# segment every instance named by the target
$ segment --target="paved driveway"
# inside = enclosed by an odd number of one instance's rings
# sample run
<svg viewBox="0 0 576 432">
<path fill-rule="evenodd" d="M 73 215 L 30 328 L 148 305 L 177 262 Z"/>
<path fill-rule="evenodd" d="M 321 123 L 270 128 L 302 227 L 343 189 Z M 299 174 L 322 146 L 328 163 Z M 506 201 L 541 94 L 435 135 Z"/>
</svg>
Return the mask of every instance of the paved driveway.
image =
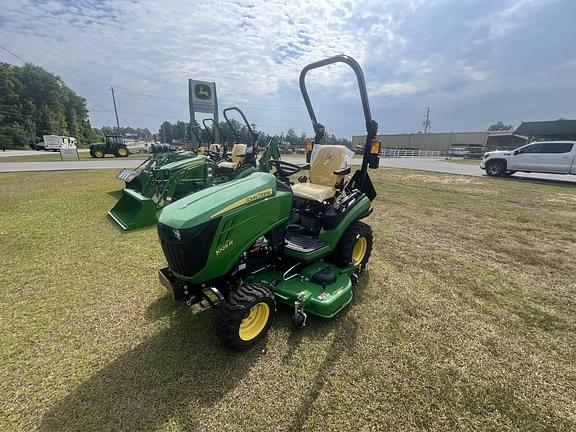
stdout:
<svg viewBox="0 0 576 432">
<path fill-rule="evenodd" d="M 0 158 L 4 157 L 25 156 L 29 156 L 44 155 L 55 154 L 52 152 L 44 151 L 22 150 L 7 150 L 5 151 L 0 151 Z"/>
<path fill-rule="evenodd" d="M 119 160 L 113 159 L 111 160 L 89 161 L 66 161 L 44 162 L 18 162 L 4 163 L 0 162 L 0 172 L 15 172 L 38 171 L 52 171 L 75 170 L 108 169 L 134 168 L 140 165 L 144 160 Z"/>
<path fill-rule="evenodd" d="M 427 171 L 472 176 L 486 176 L 485 172 L 479 168 L 479 160 L 478 164 L 458 163 L 458 162 L 434 159 L 406 158 L 380 158 L 380 167 L 420 170 Z M 523 178 L 570 183 L 576 184 L 576 176 L 571 175 L 538 174 L 534 173 L 517 173 L 511 178 Z M 303 162 L 303 157 L 295 156 L 287 156 L 283 158 L 290 162 L 299 163 Z M 361 159 L 352 159 L 352 165 L 361 165 Z"/>
<path fill-rule="evenodd" d="M 66 161 L 44 162 L 24 162 L 0 163 L 0 172 L 45 171 L 78 170 L 93 169 L 111 169 L 134 168 L 141 164 L 143 160 L 125 160 L 109 159 L 111 160 L 87 161 Z M 380 167 L 407 169 L 428 171 L 471 176 L 485 176 L 485 172 L 479 168 L 479 164 L 467 164 L 434 159 L 402 158 L 380 158 Z M 511 178 L 520 178 L 576 184 L 576 176 L 570 175 L 537 174 L 531 173 L 517 173 Z M 283 159 L 295 163 L 304 163 L 304 156 L 284 155 Z M 361 165 L 361 159 L 352 159 L 352 165 Z"/>
</svg>

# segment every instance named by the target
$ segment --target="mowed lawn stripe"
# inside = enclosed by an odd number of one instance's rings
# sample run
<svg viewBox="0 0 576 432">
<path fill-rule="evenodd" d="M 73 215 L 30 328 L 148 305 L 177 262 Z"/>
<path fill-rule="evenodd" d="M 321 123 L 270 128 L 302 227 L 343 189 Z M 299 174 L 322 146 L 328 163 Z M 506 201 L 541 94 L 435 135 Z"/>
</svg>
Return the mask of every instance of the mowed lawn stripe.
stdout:
<svg viewBox="0 0 576 432">
<path fill-rule="evenodd" d="M 281 308 L 267 338 L 247 353 L 232 353 L 221 347 L 213 332 L 214 311 L 197 311 L 173 302 L 158 282 L 156 270 L 165 263 L 154 228 L 122 233 L 105 216 L 114 203 L 123 184 L 115 179 L 116 170 L 0 175 L 1 331 L 0 430 L 204 430 L 208 431 L 267 430 L 568 430 L 576 428 L 576 281 L 576 189 L 558 185 L 383 169 L 370 173 L 379 193 L 368 221 L 374 229 L 375 245 L 368 269 L 362 276 L 351 305 L 331 321 L 312 317 L 304 330 L 292 331 L 289 308 Z"/>
</svg>

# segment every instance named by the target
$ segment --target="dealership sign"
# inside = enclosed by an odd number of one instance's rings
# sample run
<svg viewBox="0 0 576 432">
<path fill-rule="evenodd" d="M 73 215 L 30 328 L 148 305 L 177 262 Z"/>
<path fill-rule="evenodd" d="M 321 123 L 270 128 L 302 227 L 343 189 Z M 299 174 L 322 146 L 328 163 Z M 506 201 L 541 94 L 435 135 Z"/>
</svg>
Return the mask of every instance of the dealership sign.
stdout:
<svg viewBox="0 0 576 432">
<path fill-rule="evenodd" d="M 194 112 L 210 113 L 214 114 L 217 110 L 215 83 L 202 81 L 190 80 L 190 96 L 192 108 Z"/>
</svg>

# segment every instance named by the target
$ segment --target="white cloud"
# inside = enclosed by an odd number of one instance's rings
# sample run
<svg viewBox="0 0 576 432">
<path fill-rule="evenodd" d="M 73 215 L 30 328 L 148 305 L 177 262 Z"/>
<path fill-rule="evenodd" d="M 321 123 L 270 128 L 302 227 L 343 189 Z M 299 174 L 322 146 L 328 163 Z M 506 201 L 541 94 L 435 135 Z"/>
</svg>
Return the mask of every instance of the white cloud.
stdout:
<svg viewBox="0 0 576 432">
<path fill-rule="evenodd" d="M 375 113 L 390 117 L 390 108 L 381 96 L 390 96 L 415 112 L 420 112 L 422 104 L 444 103 L 447 98 L 463 101 L 498 89 L 511 81 L 525 90 L 532 75 L 522 67 L 513 78 L 505 68 L 510 52 L 502 48 L 510 37 L 530 29 L 533 24 L 550 25 L 538 21 L 541 4 L 535 0 L 510 0 L 497 7 L 492 3 L 379 0 L 317 0 L 313 2 L 302 0 L 226 0 L 197 2 L 140 0 L 99 0 L 59 1 L 5 0 L 0 12 L 0 41 L 21 56 L 58 74 L 88 100 L 95 125 L 112 124 L 108 86 L 116 86 L 122 123 L 156 129 L 162 120 L 187 119 L 187 78 L 216 80 L 222 105 L 239 104 L 260 126 L 273 132 L 292 127 L 299 131 L 310 128 L 298 90 L 298 75 L 305 64 L 339 53 L 351 54 L 363 65 Z M 308 82 L 319 109 L 328 112 L 336 125 L 335 133 L 346 135 L 362 131 L 363 121 L 357 121 L 350 127 L 346 112 L 356 111 L 357 90 L 350 71 L 341 65 L 310 73 Z M 569 74 L 574 67 L 556 68 L 555 74 Z M 565 7 L 570 10 L 571 0 L 564 0 Z M 573 39 L 555 42 L 569 45 Z M 407 124 L 391 128 L 409 129 Z M 570 65 L 569 58 L 561 62 Z"/>
</svg>

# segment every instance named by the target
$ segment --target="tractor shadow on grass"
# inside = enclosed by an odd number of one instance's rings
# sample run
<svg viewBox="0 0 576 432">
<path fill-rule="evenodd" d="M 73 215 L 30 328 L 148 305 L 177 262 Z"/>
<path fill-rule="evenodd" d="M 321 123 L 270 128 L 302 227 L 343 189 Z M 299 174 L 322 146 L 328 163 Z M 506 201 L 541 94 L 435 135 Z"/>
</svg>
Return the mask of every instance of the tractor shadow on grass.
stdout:
<svg viewBox="0 0 576 432">
<path fill-rule="evenodd" d="M 144 431 L 160 429 L 168 423 L 185 425 L 186 429 L 198 429 L 196 410 L 211 407 L 236 386 L 249 370 L 260 355 L 266 342 L 262 341 L 249 351 L 238 353 L 225 349 L 215 336 L 212 328 L 214 312 L 210 311 L 195 314 L 183 305 L 174 305 L 171 299 L 164 297 L 151 305 L 147 313 L 151 321 L 166 318 L 166 327 L 125 353 L 98 371 L 66 397 L 55 404 L 44 416 L 38 429 L 42 431 L 73 430 L 96 430 L 100 431 L 123 430 L 135 430 Z M 168 306 L 169 301 L 174 307 Z"/>
<path fill-rule="evenodd" d="M 307 325 L 304 329 L 294 330 L 291 323 L 291 313 L 292 309 L 281 305 L 275 325 L 288 327 L 292 331 L 288 339 L 289 350 L 283 355 L 282 363 L 289 363 L 296 353 L 303 341 L 307 338 L 314 338 L 321 339 L 325 338 L 330 331 L 339 330 L 342 323 L 347 317 L 350 308 L 357 304 L 361 304 L 364 299 L 363 289 L 369 285 L 370 277 L 369 269 L 362 273 L 358 284 L 353 287 L 353 298 L 350 304 L 340 312 L 334 318 L 329 319 L 308 315 Z M 308 330 L 313 329 L 313 334 Z"/>
<path fill-rule="evenodd" d="M 315 329 L 313 336 L 306 334 L 306 330 L 294 331 L 289 338 L 289 349 L 283 359 L 284 364 L 290 362 L 304 339 L 308 337 L 323 339 L 330 337 L 329 333 L 335 331 L 332 342 L 323 360 L 318 368 L 315 376 L 311 378 L 311 384 L 308 390 L 301 399 L 299 407 L 295 411 L 293 419 L 288 430 L 293 431 L 301 431 L 315 403 L 332 374 L 333 367 L 345 356 L 352 352 L 357 345 L 358 325 L 357 320 L 349 312 L 351 307 L 363 302 L 363 288 L 368 286 L 370 278 L 368 270 L 362 274 L 359 282 L 354 289 L 354 298 L 349 306 L 332 319 L 312 318 L 309 325 Z"/>
<path fill-rule="evenodd" d="M 332 369 L 341 358 L 351 352 L 355 347 L 357 343 L 358 324 L 355 318 L 347 315 L 342 317 L 338 323 L 337 332 L 323 360 L 319 366 L 315 376 L 311 377 L 311 383 L 308 390 L 301 399 L 298 408 L 294 411 L 294 415 L 288 431 L 301 431 L 314 406 L 315 403 L 332 374 Z"/>
</svg>

